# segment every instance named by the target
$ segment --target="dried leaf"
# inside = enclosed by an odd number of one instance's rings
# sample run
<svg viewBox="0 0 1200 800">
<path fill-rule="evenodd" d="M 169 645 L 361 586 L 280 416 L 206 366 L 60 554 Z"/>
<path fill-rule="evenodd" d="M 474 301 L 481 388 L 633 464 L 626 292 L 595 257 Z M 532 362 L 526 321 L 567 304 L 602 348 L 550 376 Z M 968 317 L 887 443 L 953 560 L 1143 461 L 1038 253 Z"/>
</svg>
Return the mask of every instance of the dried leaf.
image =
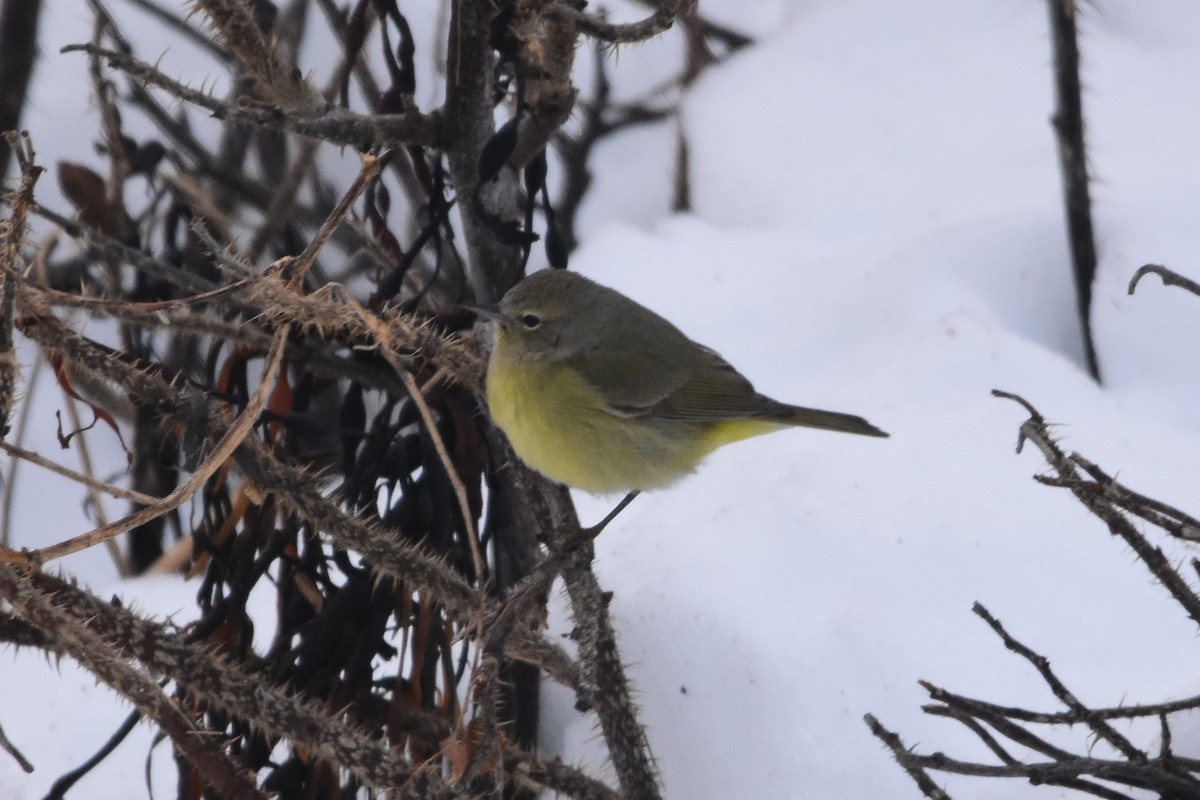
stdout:
<svg viewBox="0 0 1200 800">
<path fill-rule="evenodd" d="M 112 414 L 81 396 L 71 383 L 65 366 L 65 362 L 61 353 L 51 352 L 49 359 L 60 387 L 72 398 L 84 404 L 93 411 L 94 419 L 92 423 L 79 430 L 66 434 L 62 432 L 60 420 L 58 435 L 59 442 L 63 449 L 68 449 L 72 438 L 77 434 L 89 430 L 99 421 L 103 421 L 110 426 L 117 436 L 119 441 L 129 460 L 132 461 L 132 454 L 126 445 L 116 421 Z"/>
<path fill-rule="evenodd" d="M 83 222 L 90 227 L 97 229 L 110 236 L 119 237 L 121 233 L 121 220 L 123 216 L 121 210 L 112 203 L 108 197 L 105 180 L 90 168 L 61 160 L 57 165 L 58 182 L 64 194 L 78 211 Z"/>
</svg>

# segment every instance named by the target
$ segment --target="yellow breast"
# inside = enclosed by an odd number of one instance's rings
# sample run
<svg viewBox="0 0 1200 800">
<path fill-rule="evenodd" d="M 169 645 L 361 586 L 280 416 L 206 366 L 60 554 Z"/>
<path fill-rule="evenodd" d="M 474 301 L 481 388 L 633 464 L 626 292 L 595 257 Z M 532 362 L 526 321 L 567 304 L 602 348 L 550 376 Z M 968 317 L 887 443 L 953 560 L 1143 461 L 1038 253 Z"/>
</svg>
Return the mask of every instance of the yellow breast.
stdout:
<svg viewBox="0 0 1200 800">
<path fill-rule="evenodd" d="M 703 456 L 723 442 L 713 441 L 706 426 L 682 421 L 620 416 L 611 412 L 590 385 L 575 371 L 547 362 L 526 362 L 505 358 L 502 351 L 493 355 L 488 368 L 487 393 L 489 407 L 495 423 L 505 432 L 517 454 L 532 467 L 555 481 L 596 493 L 650 489 L 668 484 L 693 471 Z"/>
</svg>

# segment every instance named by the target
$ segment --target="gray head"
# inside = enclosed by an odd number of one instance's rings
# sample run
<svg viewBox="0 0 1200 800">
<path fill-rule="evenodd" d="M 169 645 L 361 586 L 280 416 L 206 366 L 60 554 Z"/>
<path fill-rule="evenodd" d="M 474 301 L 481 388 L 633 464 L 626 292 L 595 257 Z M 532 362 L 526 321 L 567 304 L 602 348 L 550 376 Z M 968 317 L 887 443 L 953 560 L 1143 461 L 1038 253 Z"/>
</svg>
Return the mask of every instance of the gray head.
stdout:
<svg viewBox="0 0 1200 800">
<path fill-rule="evenodd" d="M 610 349 L 619 343 L 636 346 L 636 340 L 646 335 L 662 334 L 663 325 L 674 330 L 672 326 L 656 314 L 616 291 L 596 283 L 578 274 L 564 270 L 550 269 L 534 273 L 512 288 L 502 299 L 495 319 L 502 330 L 502 337 L 511 352 L 524 359 L 568 358 L 595 350 Z"/>
</svg>

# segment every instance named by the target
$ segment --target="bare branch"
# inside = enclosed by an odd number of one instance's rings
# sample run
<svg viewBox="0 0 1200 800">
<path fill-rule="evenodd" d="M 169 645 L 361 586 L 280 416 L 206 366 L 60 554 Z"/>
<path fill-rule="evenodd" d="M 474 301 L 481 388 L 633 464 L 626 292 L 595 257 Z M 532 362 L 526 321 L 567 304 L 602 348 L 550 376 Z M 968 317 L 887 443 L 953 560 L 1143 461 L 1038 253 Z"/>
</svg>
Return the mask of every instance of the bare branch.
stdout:
<svg viewBox="0 0 1200 800">
<path fill-rule="evenodd" d="M 612 24 L 599 17 L 592 15 L 561 2 L 553 7 L 553 13 L 572 22 L 586 35 L 613 45 L 636 43 L 653 38 L 669 29 L 674 22 L 675 11 L 665 8 L 658 8 L 649 16 L 640 22 L 621 24 Z"/>
<path fill-rule="evenodd" d="M 1177 273 L 1161 265 L 1155 264 L 1146 264 L 1136 271 L 1128 286 L 1128 294 L 1132 295 L 1142 278 L 1149 274 L 1159 275 L 1165 285 L 1181 287 L 1193 294 L 1200 296 L 1200 284 Z"/>
<path fill-rule="evenodd" d="M 1172 753 L 1167 714 L 1200 706 L 1200 698 L 1188 698 L 1161 703 L 1111 708 L 1092 708 L 1079 699 L 1053 671 L 1047 658 L 1016 639 L 978 602 L 972 610 L 988 624 L 1009 649 L 1029 661 L 1066 711 L 1042 712 L 965 697 L 925 682 L 921 684 L 936 702 L 925 706 L 924 712 L 953 719 L 968 728 L 1002 763 L 994 764 L 963 761 L 941 753 L 919 754 L 901 747 L 899 738 L 869 719 L 872 729 L 925 792 L 939 791 L 929 780 L 927 770 L 991 778 L 1019 777 L 1038 785 L 1050 784 L 1110 800 L 1133 800 L 1122 788 L 1146 791 L 1162 797 L 1200 797 L 1200 759 L 1179 758 Z M 1189 534 L 1198 523 L 1177 509 L 1124 488 L 1099 467 L 1078 454 L 1067 455 L 1048 432 L 1046 419 L 1028 402 L 1019 396 L 996 390 L 993 394 L 1021 404 L 1030 417 L 1021 425 L 1018 447 L 1031 441 L 1039 448 L 1054 474 L 1037 478 L 1045 484 L 1068 488 L 1085 507 L 1127 543 L 1194 621 L 1200 622 L 1200 602 L 1167 557 L 1134 528 L 1124 514 L 1132 512 L 1177 537 Z M 1158 758 L 1109 723 L 1124 719 L 1157 719 L 1163 738 Z M 1050 741 L 1036 729 L 1036 725 L 1052 727 L 1084 725 L 1092 738 L 1082 754 Z M 1110 760 L 1093 755 L 1096 741 L 1104 744 L 1120 757 Z M 1035 763 L 1008 746 L 1010 742 L 1050 760 Z"/>
<path fill-rule="evenodd" d="M 396 147 L 406 145 L 437 146 L 441 140 L 440 116 L 436 113 L 427 115 L 414 112 L 403 114 L 366 116 L 338 108 L 301 114 L 289 113 L 277 108 L 230 104 L 171 79 L 152 66 L 125 54 L 88 45 L 68 45 L 62 52 L 84 52 L 107 59 L 111 66 L 146 84 L 157 86 L 181 100 L 197 105 L 211 112 L 214 117 L 225 121 L 285 131 L 335 144 L 362 148 L 375 147 Z"/>
<path fill-rule="evenodd" d="M 14 758 L 25 773 L 30 773 L 34 771 L 34 765 L 30 762 L 25 757 L 15 745 L 9 740 L 2 727 L 0 727 L 0 748 Z"/>
<path fill-rule="evenodd" d="M 99 678 L 117 690 L 170 736 L 175 746 L 204 777 L 217 793 L 227 800 L 262 800 L 262 796 L 252 782 L 225 757 L 216 739 L 208 735 L 186 714 L 164 694 L 155 681 L 136 669 L 131 662 L 105 655 L 108 649 L 96 632 L 77 624 L 56 600 L 33 587 L 30 580 L 32 573 L 23 573 L 13 566 L 0 565 L 0 596 L 4 596 L 22 616 L 55 638 L 55 646 L 85 666 Z"/>
<path fill-rule="evenodd" d="M 1068 709 L 1078 714 L 1098 738 L 1109 743 L 1130 761 L 1142 763 L 1148 760 L 1130 741 L 1102 719 L 1096 717 L 1071 693 L 1050 668 L 1049 661 L 1009 635 L 998 620 L 981 604 L 975 603 L 972 611 L 982 618 L 1001 638 L 1008 649 L 1020 655 L 1033 665 L 1054 694 Z"/>
<path fill-rule="evenodd" d="M 927 772 L 927 766 L 922 757 L 915 754 L 904 745 L 899 735 L 887 729 L 870 713 L 863 718 L 873 734 L 885 744 L 901 767 L 907 772 L 927 798 L 931 800 L 952 800 L 951 796 L 937 786 Z"/>
<path fill-rule="evenodd" d="M 298 69 L 286 59 L 273 42 L 268 39 L 252 13 L 250 5 L 242 0 L 195 0 L 195 5 L 205 13 L 211 27 L 218 32 L 225 45 L 236 54 L 256 81 L 258 91 L 275 103 L 289 110 L 305 111 L 317 103 L 317 95 L 302 77 Z"/>
<path fill-rule="evenodd" d="M 669 26 L 677 10 L 666 0 L 643 22 L 620 26 L 553 2 L 503 8 L 459 0 L 449 5 L 443 88 L 417 84 L 419 40 L 397 3 L 297 1 L 280 8 L 244 0 L 199 0 L 212 30 L 202 30 L 153 0 L 131 2 L 200 48 L 231 79 L 228 96 L 216 97 L 143 61 L 102 0 L 88 0 L 96 21 L 92 41 L 66 50 L 87 53 L 100 166 L 82 158 L 59 170 L 82 222 L 34 203 L 32 188 L 5 197 L 17 233 L 1 243 L 0 354 L 13 344 L 7 325 L 37 347 L 35 368 L 49 363 L 64 392 L 121 431 L 133 424 L 129 476 L 99 480 L 15 446 L 6 450 L 141 508 L 84 536 L 30 552 L 0 551 L 0 591 L 17 616 L 0 617 L 0 639 L 71 656 L 134 702 L 145 719 L 181 742 L 181 792 L 250 798 L 283 781 L 297 793 L 347 796 L 379 788 L 400 797 L 531 796 L 538 791 L 594 800 L 662 795 L 601 587 L 591 569 L 591 530 L 581 531 L 567 493 L 520 466 L 483 411 L 483 348 L 456 302 L 495 299 L 518 279 L 544 219 L 547 256 L 565 261 L 545 150 L 577 107 L 572 65 L 582 35 L 607 45 L 644 39 Z M 128 563 L 141 570 L 170 550 L 174 567 L 198 578 L 199 621 L 186 632 L 137 616 L 42 574 L 36 564 L 131 529 Z M 547 677 L 569 687 L 597 717 L 621 788 L 613 789 L 579 769 L 536 758 L 539 682 Z M 675 114 L 679 88 L 707 62 L 707 36 L 727 53 L 745 38 L 704 24 L 692 6 L 679 12 L 689 25 L 689 60 L 652 100 L 594 108 L 596 137 Z M 579 634 L 577 659 L 543 634 L 549 586 L 565 575 Z M 258 655 L 246 599 L 267 581 L 279 600 L 275 639 Z M 326 170 L 324 142 L 366 153 L 357 180 L 341 182 Z M 323 24 L 341 50 L 302 74 L 297 55 L 315 53 L 307 28 Z M 60 251 L 26 241 L 21 231 L 30 212 L 65 231 Z M 196 125 L 196 109 L 226 123 L 216 144 Z M 445 95 L 445 108 L 421 114 L 416 97 Z M 307 75 L 328 74 L 324 93 L 310 89 Z M 83 336 L 74 319 L 109 321 Z M 32 152 L 20 151 L 22 170 L 35 175 Z M 586 174 L 590 146 L 571 162 Z"/>
<path fill-rule="evenodd" d="M 1090 311 L 1097 258 L 1092 216 L 1082 104 L 1076 12 L 1077 0 L 1048 0 L 1054 57 L 1057 106 L 1052 122 L 1057 139 L 1063 190 L 1064 203 L 1077 297 L 1077 310 L 1089 374 L 1099 382 L 1101 374 L 1090 319 Z"/>
<path fill-rule="evenodd" d="M 0 449 L 14 457 L 19 458 L 46 469 L 92 489 L 120 498 L 147 505 L 158 503 L 160 499 L 104 482 L 55 463 L 35 452 L 0 441 Z"/>
<path fill-rule="evenodd" d="M 1124 517 L 1121 509 L 1101 491 L 1092 490 L 1090 483 L 1081 476 L 1074 462 L 1057 446 L 1046 429 L 1045 419 L 1027 402 L 1013 394 L 994 390 L 993 395 L 1020 402 L 1030 413 L 1030 419 L 1021 425 L 1021 441 L 1032 441 L 1038 446 L 1055 473 L 1055 484 L 1068 488 L 1085 507 L 1108 525 L 1109 531 L 1126 542 L 1182 607 L 1193 621 L 1200 625 L 1200 599 L 1173 566 L 1161 550 L 1154 546 Z"/>
</svg>

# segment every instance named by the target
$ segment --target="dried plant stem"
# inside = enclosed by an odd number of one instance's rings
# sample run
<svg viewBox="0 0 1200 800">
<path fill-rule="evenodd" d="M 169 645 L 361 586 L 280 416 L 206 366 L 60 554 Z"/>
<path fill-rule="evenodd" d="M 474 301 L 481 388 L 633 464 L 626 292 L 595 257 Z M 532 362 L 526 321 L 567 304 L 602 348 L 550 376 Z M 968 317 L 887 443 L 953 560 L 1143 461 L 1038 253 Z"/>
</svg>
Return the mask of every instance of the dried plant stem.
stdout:
<svg viewBox="0 0 1200 800">
<path fill-rule="evenodd" d="M 376 179 L 389 159 L 387 155 L 378 157 L 370 154 L 362 154 L 362 168 L 355 179 L 302 252 L 288 268 L 296 285 L 300 285 L 304 276 L 314 263 L 317 254 L 333 234 L 353 204 L 372 181 Z"/>
<path fill-rule="evenodd" d="M 285 109 L 292 111 L 306 111 L 320 100 L 298 71 L 281 52 L 277 42 L 268 39 L 254 17 L 251 4 L 238 0 L 194 0 L 195 6 L 203 12 L 224 45 L 236 54 L 241 62 L 254 78 L 257 91 Z"/>
<path fill-rule="evenodd" d="M 17 278 L 25 269 L 21 251 L 25 239 L 29 212 L 34 203 L 33 190 L 43 170 L 35 165 L 32 142 L 10 130 L 2 134 L 6 145 L 4 155 L 14 154 L 22 171 L 20 186 L 6 198 L 13 210 L 10 220 L 0 222 L 0 328 L 0 439 L 7 439 L 12 429 L 11 415 L 16 399 L 19 377 L 14 338 L 14 318 Z M 5 482 L 3 513 L 3 529 L 0 533 L 0 545 L 7 547 L 11 537 L 10 527 L 16 463 L 14 461 Z M 28 401 L 21 410 L 17 432 L 18 440 L 25 434 L 30 405 Z M 0 17 L 16 10 L 14 4 L 0 11 Z M 28 11 L 36 17 L 39 9 L 33 8 Z M 36 365 L 33 371 L 34 379 L 39 371 Z M 32 392 L 32 383 L 27 391 Z"/>
<path fill-rule="evenodd" d="M 1127 543 L 1195 623 L 1200 627 L 1200 598 L 1174 568 L 1160 549 L 1154 546 L 1134 527 L 1104 488 L 1085 478 L 1079 471 L 1078 463 L 1061 450 L 1048 432 L 1046 420 L 1024 399 L 1014 394 L 993 389 L 994 396 L 1012 400 L 1022 405 L 1031 415 L 1022 425 L 1018 449 L 1025 442 L 1031 442 L 1037 446 L 1054 472 L 1053 484 L 1067 487 L 1087 509 L 1107 524 L 1109 531 Z"/>
<path fill-rule="evenodd" d="M 61 52 L 84 52 L 103 57 L 115 68 L 144 83 L 157 86 L 175 97 L 206 109 L 215 117 L 225 121 L 285 131 L 335 144 L 356 147 L 374 146 L 391 147 L 408 144 L 430 146 L 439 145 L 442 135 L 442 124 L 439 114 L 363 115 L 337 109 L 304 114 L 286 114 L 269 107 L 230 104 L 168 78 L 154 67 L 128 55 L 110 50 L 83 45 L 70 45 Z"/>
<path fill-rule="evenodd" d="M 86 436 L 76 436 L 73 440 L 77 447 L 81 470 L 87 480 L 80 482 L 88 489 L 89 503 L 95 515 L 95 520 L 103 527 L 109 524 L 108 514 L 100 497 L 98 486 L 104 484 L 94 478 L 95 472 L 91 456 L 91 452 Z M 104 540 L 104 545 L 120 576 L 124 577 L 131 574 L 128 562 L 114 538 Z M 63 390 L 63 399 L 73 431 L 82 431 L 84 427 L 79 413 L 78 401 Z"/>
<path fill-rule="evenodd" d="M 432 414 L 420 388 L 410 373 L 395 361 L 394 354 L 388 353 L 386 356 L 401 377 L 420 415 L 440 460 L 445 468 L 460 507 L 466 529 L 474 567 L 479 580 L 483 581 L 487 573 L 474 524 L 465 486 L 451 460 Z"/>
<path fill-rule="evenodd" d="M 0 749 L 2 749 L 15 759 L 25 773 L 32 773 L 34 770 L 34 766 L 8 738 L 2 727 L 0 727 Z"/>
<path fill-rule="evenodd" d="M 195 42 L 229 82 L 220 98 L 137 57 L 143 43 L 125 35 L 103 0 L 88 0 L 95 22 L 90 43 L 66 49 L 86 53 L 101 152 L 70 161 L 72 215 L 45 209 L 24 189 L 5 196 L 16 231 L 0 253 L 0 352 L 9 352 L 16 331 L 40 349 L 66 390 L 107 422 L 134 412 L 137 422 L 126 490 L 17 447 L 0 448 L 86 487 L 143 506 L 123 519 L 35 552 L 0 551 L 0 640 L 71 656 L 137 705 L 139 715 L 174 739 L 181 769 L 180 792 L 249 800 L 267 790 L 316 796 L 376 794 L 415 799 L 493 796 L 529 800 L 539 791 L 582 800 L 653 800 L 662 794 L 602 590 L 591 567 L 593 530 L 581 531 L 567 492 L 506 462 L 504 437 L 475 413 L 484 377 L 482 351 L 454 303 L 494 301 L 519 278 L 539 236 L 552 263 L 562 267 L 574 239 L 569 222 L 586 189 L 592 145 L 626 127 L 675 115 L 679 90 L 709 61 L 705 36 L 730 52 L 746 40 L 703 24 L 690 0 L 657 0 L 642 22 L 617 26 L 571 2 L 494 4 L 452 0 L 439 24 L 446 37 L 438 86 L 426 86 L 423 26 L 409 25 L 410 3 L 198 0 L 193 5 L 210 26 L 201 31 L 157 0 L 130 1 Z M 201 620 L 182 633 L 46 575 L 39 564 L 130 531 L 134 568 L 183 562 L 163 558 L 166 513 L 191 550 Z M 560 215 L 547 152 L 578 105 L 572 64 L 583 36 L 599 47 L 649 38 L 677 17 L 688 23 L 689 51 L 682 73 L 631 104 L 614 104 L 607 89 L 598 93 L 584 137 L 569 163 L 577 178 Z M 580 708 L 596 712 L 620 788 L 536 756 L 540 681 L 546 676 L 572 688 Z M 549 586 L 561 574 L 571 596 L 579 659 L 543 634 Z M 74 239 L 29 279 L 24 224 L 34 212 Z M 278 595 L 278 627 L 266 652 L 256 651 L 247 598 L 267 581 Z M 328 143 L 366 154 L 350 186 L 328 172 Z M 26 147 L 16 154 L 29 187 L 39 171 Z M 86 337 L 66 307 L 101 321 Z M 307 38 L 321 8 L 331 38 Z M 438 96 L 443 106 L 422 113 L 420 103 Z M 13 397 L 0 374 L 0 401 Z M 362 222 L 347 225 L 361 199 Z M 352 70 L 363 91 L 348 91 Z"/>
<path fill-rule="evenodd" d="M 661 7 L 656 9 L 645 19 L 634 23 L 612 24 L 599 17 L 579 10 L 565 3 L 560 3 L 554 7 L 554 13 L 574 23 L 584 34 L 609 44 L 627 44 L 644 41 L 663 33 L 672 26 L 675 16 L 674 8 Z"/>
<path fill-rule="evenodd" d="M 1158 275 L 1165 285 L 1183 288 L 1194 295 L 1200 296 L 1200 284 L 1161 265 L 1155 264 L 1146 264 L 1136 271 L 1128 286 L 1128 294 L 1133 295 L 1142 278 L 1149 274 Z"/>
<path fill-rule="evenodd" d="M 103 638 L 85 625 L 81 625 L 60 605 L 61 595 L 50 596 L 32 587 L 31 580 L 33 573 L 23 572 L 19 565 L 0 564 L 0 593 L 27 619 L 54 638 L 55 648 L 69 655 L 106 683 L 116 688 L 169 736 L 174 744 L 204 777 L 205 781 L 225 800 L 263 800 L 254 783 L 227 758 L 212 735 L 208 735 L 163 692 L 157 681 L 135 667 L 133 661 L 116 656 Z"/>
<path fill-rule="evenodd" d="M 90 489 L 118 498 L 145 505 L 149 505 L 160 502 L 161 499 L 98 480 L 87 474 L 78 472 L 54 462 L 35 452 L 0 440 L 0 449 L 14 457 L 41 467 L 78 483 Z"/>
<path fill-rule="evenodd" d="M 0 552 L 0 562 L 13 563 L 27 558 L 41 564 L 89 548 L 161 516 L 181 506 L 211 477 L 226 463 L 257 422 L 278 374 L 283 358 L 287 330 L 281 330 L 276 336 L 267 355 L 262 375 L 257 388 L 245 407 L 207 458 L 193 473 L 190 478 L 169 495 L 155 503 L 115 522 L 57 544 L 23 553 L 12 551 Z"/>
<path fill-rule="evenodd" d="M 607 611 L 607 601 L 591 568 L 589 548 L 579 550 L 576 559 L 563 572 L 577 627 L 577 641 L 584 670 L 581 675 L 581 689 L 586 692 L 589 679 L 594 680 L 594 689 L 590 699 L 594 703 L 622 790 L 627 796 L 651 800 L 662 797 L 661 788 L 645 731 L 638 719 L 619 653 L 615 632 Z"/>
<path fill-rule="evenodd" d="M 14 459 L 3 477 L 4 490 L 2 511 L 0 511 L 0 523 L 3 527 L 0 531 L 0 547 L 9 547 L 11 542 L 13 510 L 15 503 L 19 461 Z M 33 400 L 42 373 L 47 363 L 43 360 L 37 360 L 28 373 L 24 399 L 14 428 L 17 442 L 23 442 L 29 427 L 28 420 L 35 407 Z"/>
<path fill-rule="evenodd" d="M 970 730 L 1001 763 L 962 761 L 938 752 L 924 755 L 903 746 L 899 737 L 868 714 L 867 724 L 928 797 L 946 797 L 929 776 L 929 771 L 994 778 L 1019 777 L 1034 783 L 1061 787 L 1108 800 L 1133 800 L 1127 789 L 1164 797 L 1200 797 L 1200 759 L 1182 758 L 1171 752 L 1168 713 L 1200 707 L 1200 698 L 1193 697 L 1161 703 L 1109 708 L 1090 707 L 1051 669 L 1049 659 L 1017 639 L 978 602 L 973 609 L 1010 650 L 1030 663 L 1065 711 L 1044 712 L 970 698 L 921 681 L 934 702 L 923 707 L 926 713 L 954 720 Z M 1169 505 L 1128 490 L 1082 455 L 1064 452 L 1049 431 L 1047 421 L 1029 402 L 1014 394 L 996 390 L 993 395 L 1019 403 L 1030 416 L 1021 424 L 1018 448 L 1032 442 L 1043 454 L 1053 474 L 1035 476 L 1042 484 L 1069 489 L 1083 506 L 1106 524 L 1110 532 L 1125 542 L 1194 622 L 1200 625 L 1200 600 L 1167 556 L 1136 528 L 1130 518 L 1135 515 L 1180 539 L 1195 540 L 1200 522 Z M 1109 721 L 1133 719 L 1156 720 L 1163 739 L 1158 757 Z M 1074 750 L 1032 726 L 1067 726 L 1082 725 L 1089 735 L 1087 745 Z M 1156 271 L 1144 267 L 1139 276 Z M 1029 753 L 1045 759 L 1035 762 Z"/>
</svg>

